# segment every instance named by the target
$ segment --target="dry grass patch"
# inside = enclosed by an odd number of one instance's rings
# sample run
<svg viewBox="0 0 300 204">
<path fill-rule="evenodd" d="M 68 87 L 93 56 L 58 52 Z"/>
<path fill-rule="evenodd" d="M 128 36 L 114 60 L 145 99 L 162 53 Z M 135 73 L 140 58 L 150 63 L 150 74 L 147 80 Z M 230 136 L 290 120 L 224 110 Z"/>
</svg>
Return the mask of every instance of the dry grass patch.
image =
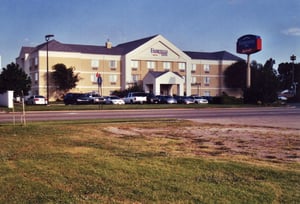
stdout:
<svg viewBox="0 0 300 204">
<path fill-rule="evenodd" d="M 299 191 L 300 168 L 299 163 L 299 130 L 266 128 L 243 126 L 213 125 L 188 121 L 152 122 L 140 122 L 106 123 L 96 122 L 76 124 L 33 124 L 26 127 L 20 127 L 0 126 L 0 203 L 71 203 L 209 203 L 213 201 L 217 203 L 295 203 L 300 200 Z"/>
</svg>

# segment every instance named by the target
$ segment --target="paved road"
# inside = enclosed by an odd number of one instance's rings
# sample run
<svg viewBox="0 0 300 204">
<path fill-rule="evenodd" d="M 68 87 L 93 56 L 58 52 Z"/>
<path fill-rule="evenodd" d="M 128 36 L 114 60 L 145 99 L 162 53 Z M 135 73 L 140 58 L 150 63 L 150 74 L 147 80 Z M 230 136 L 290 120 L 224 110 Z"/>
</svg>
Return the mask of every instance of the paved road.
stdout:
<svg viewBox="0 0 300 204">
<path fill-rule="evenodd" d="M 166 109 L 136 110 L 105 110 L 83 111 L 51 111 L 35 112 L 26 112 L 25 117 L 27 122 L 34 121 L 63 120 L 95 119 L 106 119 L 129 118 L 167 118 L 188 119 L 208 123 L 235 124 L 256 125 L 260 126 L 283 127 L 300 129 L 300 108 L 295 106 L 291 107 L 269 108 L 229 108 L 221 109 L 223 108 L 195 109 Z M 12 121 L 20 122 L 23 117 L 22 113 L 0 113 L 0 121 L 3 122 L 14 122 Z"/>
</svg>

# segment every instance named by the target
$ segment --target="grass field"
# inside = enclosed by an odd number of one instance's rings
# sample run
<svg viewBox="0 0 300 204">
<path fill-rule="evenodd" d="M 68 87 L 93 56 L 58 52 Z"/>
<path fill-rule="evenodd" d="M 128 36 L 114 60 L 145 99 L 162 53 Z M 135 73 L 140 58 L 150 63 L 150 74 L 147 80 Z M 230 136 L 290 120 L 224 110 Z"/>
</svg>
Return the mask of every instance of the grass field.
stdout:
<svg viewBox="0 0 300 204">
<path fill-rule="evenodd" d="M 218 108 L 223 107 L 221 108 L 242 107 L 254 107 L 252 106 L 258 107 L 254 105 L 242 104 L 187 104 L 133 104 L 117 105 L 99 104 L 77 105 L 64 105 L 63 103 L 59 102 L 57 103 L 52 103 L 48 106 L 42 105 L 24 105 L 25 111 L 57 111 L 80 110 L 112 110 L 119 109 L 117 110 L 139 109 L 168 109 L 173 108 L 171 109 L 182 108 L 194 108 L 192 109 L 199 108 Z M 15 103 L 14 105 L 14 111 L 19 112 L 23 111 L 23 106 L 19 103 Z M 0 112 L 12 112 L 13 110 L 5 107 L 0 107 Z"/>
<path fill-rule="evenodd" d="M 170 121 L 162 120 L 158 121 L 131 122 L 127 121 L 88 121 L 64 122 L 32 123 L 26 126 L 0 124 L 0 203 L 300 203 L 300 191 L 299 136 L 297 131 L 288 129 L 257 128 L 238 126 L 231 126 L 201 124 L 188 121 Z M 269 145 L 270 141 L 274 141 L 273 145 Z"/>
</svg>

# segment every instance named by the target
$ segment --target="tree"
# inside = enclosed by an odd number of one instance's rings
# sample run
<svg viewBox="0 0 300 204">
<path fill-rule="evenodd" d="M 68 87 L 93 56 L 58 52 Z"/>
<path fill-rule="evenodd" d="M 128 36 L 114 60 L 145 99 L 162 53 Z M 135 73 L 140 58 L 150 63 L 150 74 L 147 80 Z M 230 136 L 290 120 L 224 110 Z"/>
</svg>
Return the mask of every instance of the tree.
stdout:
<svg viewBox="0 0 300 204">
<path fill-rule="evenodd" d="M 61 94 L 64 94 L 71 89 L 76 87 L 79 80 L 79 74 L 74 74 L 74 69 L 73 67 L 67 68 L 66 65 L 60 63 L 53 66 L 54 72 L 52 72 L 52 77 L 54 81 L 54 84 L 58 87 L 57 89 L 62 92 L 64 92 Z"/>
<path fill-rule="evenodd" d="M 277 93 L 279 89 L 279 81 L 276 70 L 272 68 L 275 63 L 275 61 L 271 58 L 266 62 L 264 66 L 261 65 L 254 61 L 251 65 L 251 87 L 244 90 L 244 102 L 247 103 L 254 103 L 261 102 L 262 104 L 271 103 L 277 100 Z"/>
<path fill-rule="evenodd" d="M 13 90 L 14 92 L 14 96 L 21 96 L 28 95 L 29 92 L 31 88 L 31 81 L 30 77 L 26 74 L 22 68 L 19 68 L 19 65 L 12 62 L 11 64 L 8 64 L 6 68 L 3 68 L 2 72 L 0 75 L 0 93 L 3 93 L 9 90 Z"/>
<path fill-rule="evenodd" d="M 247 65 L 245 61 L 241 61 L 237 62 L 228 67 L 224 72 L 224 77 L 225 75 L 224 82 L 226 86 L 226 87 L 234 89 L 242 89 L 246 87 L 246 71 Z"/>
<path fill-rule="evenodd" d="M 112 95 L 116 95 L 120 97 L 125 97 L 127 96 L 129 92 L 144 92 L 142 84 L 135 83 L 134 85 L 124 90 L 116 90 L 112 92 Z"/>
<path fill-rule="evenodd" d="M 288 89 L 293 91 L 294 89 L 296 92 L 296 97 L 295 99 L 299 100 L 300 98 L 299 86 L 300 82 L 300 63 L 296 64 L 288 63 L 281 63 L 280 65 L 279 63 L 278 69 L 280 84 L 280 89 L 283 90 L 284 90 Z M 296 87 L 293 86 L 293 83 L 296 83 Z"/>
</svg>

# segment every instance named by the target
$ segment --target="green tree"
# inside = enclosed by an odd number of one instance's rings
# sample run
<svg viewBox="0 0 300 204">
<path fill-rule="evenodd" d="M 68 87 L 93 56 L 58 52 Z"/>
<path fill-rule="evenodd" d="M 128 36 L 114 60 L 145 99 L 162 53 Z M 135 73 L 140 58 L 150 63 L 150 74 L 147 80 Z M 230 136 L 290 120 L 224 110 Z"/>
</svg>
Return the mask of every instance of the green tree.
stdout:
<svg viewBox="0 0 300 204">
<path fill-rule="evenodd" d="M 12 62 L 12 63 L 7 65 L 7 67 L 3 69 L 0 75 L 0 93 L 4 93 L 9 90 L 13 90 L 14 92 L 14 97 L 19 96 L 28 95 L 29 92 L 31 88 L 31 80 L 29 76 L 25 73 L 23 69 L 19 67 L 19 65 Z"/>
<path fill-rule="evenodd" d="M 280 65 L 279 63 L 278 69 L 280 84 L 280 90 L 284 90 L 288 89 L 293 91 L 294 89 L 296 92 L 296 96 L 295 98 L 298 102 L 300 99 L 299 85 L 300 83 L 300 63 L 296 64 L 288 63 L 281 63 Z M 295 85 L 292 83 L 296 83 L 296 87 L 292 86 Z"/>
<path fill-rule="evenodd" d="M 54 72 L 52 72 L 52 77 L 54 81 L 54 83 L 57 87 L 58 90 L 62 92 L 62 94 L 64 94 L 71 89 L 76 87 L 79 80 L 79 74 L 74 74 L 74 69 L 73 67 L 67 68 L 66 65 L 60 63 L 53 66 Z"/>
<path fill-rule="evenodd" d="M 226 87 L 234 89 L 244 89 L 246 86 L 246 73 L 247 65 L 245 61 L 240 61 L 238 62 L 237 62 L 228 67 L 224 72 L 224 82 L 226 86 Z"/>
<path fill-rule="evenodd" d="M 142 84 L 135 83 L 134 85 L 124 90 L 116 90 L 112 92 L 112 95 L 115 95 L 121 97 L 125 97 L 127 96 L 129 92 L 144 92 Z"/>
<path fill-rule="evenodd" d="M 259 102 L 263 104 L 271 103 L 277 100 L 277 93 L 279 89 L 279 79 L 276 70 L 272 68 L 275 63 L 274 59 L 269 59 L 265 64 L 264 66 L 255 62 L 255 61 L 251 63 L 251 87 L 244 90 L 244 102 L 247 103 L 257 103 Z"/>
</svg>

